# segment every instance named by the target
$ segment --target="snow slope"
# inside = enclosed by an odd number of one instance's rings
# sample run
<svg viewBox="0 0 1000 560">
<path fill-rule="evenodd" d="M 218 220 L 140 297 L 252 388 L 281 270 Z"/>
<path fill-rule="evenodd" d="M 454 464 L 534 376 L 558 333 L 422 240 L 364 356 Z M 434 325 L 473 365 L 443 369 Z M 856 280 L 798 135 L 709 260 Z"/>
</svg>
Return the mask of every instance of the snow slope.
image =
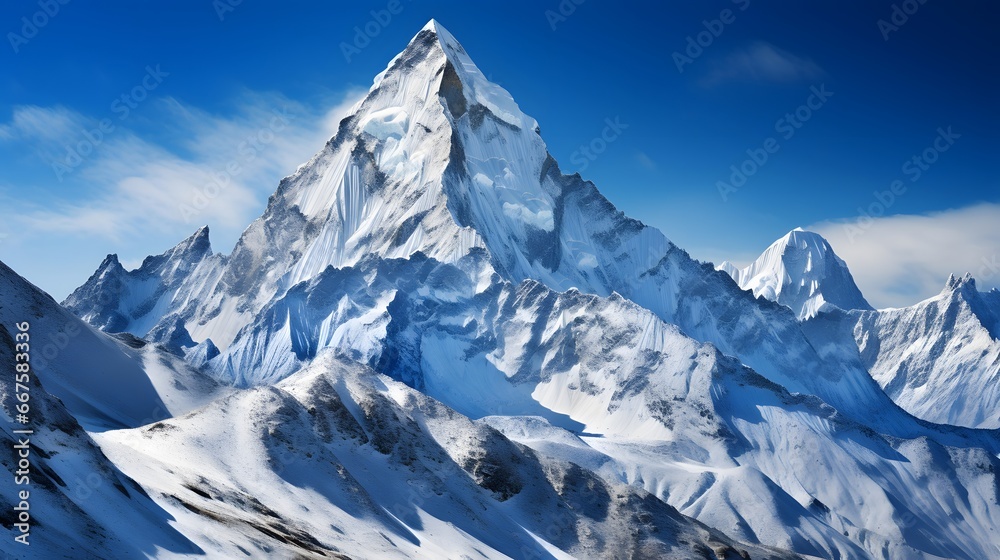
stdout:
<svg viewBox="0 0 1000 560">
<path fill-rule="evenodd" d="M 49 393 L 35 374 L 24 384 L 30 397 L 29 424 L 16 423 L 14 363 L 17 330 L 7 318 L 10 299 L 24 294 L 11 291 L 6 276 L 9 271 L 0 263 L 0 274 L 4 275 L 0 328 L 0 363 L 12 365 L 0 380 L 0 444 L 5 450 L 0 459 L 4 474 L 0 482 L 0 506 L 4 523 L 0 548 L 5 558 L 88 560 L 111 558 L 140 558 L 167 552 L 196 556 L 201 551 L 172 527 L 170 515 L 151 500 L 140 487 L 110 462 L 59 399 Z M 17 519 L 21 491 L 26 491 L 30 521 L 27 547 L 13 539 L 23 533 L 13 526 Z M 29 439 L 29 484 L 16 484 L 15 473 L 19 469 L 16 445 L 24 444 L 24 437 Z M 45 341 L 45 332 L 40 323 L 33 322 L 28 343 Z M 32 434 L 14 434 L 17 429 L 32 429 Z M 84 368 L 98 365 L 83 361 Z"/>
<path fill-rule="evenodd" d="M 750 266 L 738 271 L 728 260 L 717 267 L 731 276 L 742 289 L 752 291 L 754 295 L 788 306 L 801 320 L 810 318 L 832 306 L 841 309 L 873 310 L 856 285 L 844 261 L 837 256 L 828 242 L 818 234 L 797 228 L 769 246 Z"/>
<path fill-rule="evenodd" d="M 737 543 L 688 518 L 642 490 L 608 482 L 575 464 L 541 457 L 484 424 L 474 422 L 409 387 L 326 352 L 305 369 L 276 385 L 245 390 L 191 415 L 139 429 L 108 432 L 98 436 L 104 449 L 124 470 L 139 479 L 162 506 L 177 518 L 177 528 L 213 557 L 460 558 L 737 558 L 748 551 L 753 558 L 792 558 L 790 554 Z"/>
<path fill-rule="evenodd" d="M 951 277 L 939 295 L 907 308 L 852 313 L 849 318 L 862 358 L 875 379 L 898 404 L 916 416 L 934 422 L 981 428 L 1000 429 L 1000 306 L 995 305 L 996 292 L 984 294 L 978 291 L 974 279 L 967 275 L 961 278 Z"/>
<path fill-rule="evenodd" d="M 0 323 L 10 326 L 25 321 L 30 322 L 33 347 L 32 366 L 47 391 L 62 401 L 77 420 L 90 431 L 138 426 L 177 414 L 182 414 L 209 402 L 229 389 L 191 368 L 182 360 L 130 335 L 109 336 L 91 327 L 57 304 L 53 299 L 0 262 Z"/>
<path fill-rule="evenodd" d="M 542 454 L 551 454 L 603 473 L 607 479 L 642 486 L 679 510 L 740 539 L 823 557 L 972 558 L 1000 553 L 1000 541 L 992 529 L 1000 508 L 987 489 L 996 487 L 997 435 L 919 424 L 882 395 L 880 421 L 859 424 L 814 396 L 793 395 L 710 346 L 697 342 L 643 308 L 616 295 L 601 297 L 576 291 L 556 292 L 534 280 L 512 285 L 493 272 L 484 254 L 447 265 L 422 256 L 389 260 L 369 258 L 356 267 L 327 270 L 268 307 L 214 364 L 242 384 L 272 383 L 290 375 L 329 348 L 348 359 L 364 362 L 473 418 L 485 418 L 493 425 L 510 425 L 515 417 L 529 417 L 551 429 L 527 442 Z M 827 362 L 859 360 L 853 342 L 836 329 L 808 321 L 809 341 Z M 919 489 L 928 476 L 936 481 L 933 495 Z M 247 380 L 248 372 L 262 372 L 275 377 Z"/>
</svg>

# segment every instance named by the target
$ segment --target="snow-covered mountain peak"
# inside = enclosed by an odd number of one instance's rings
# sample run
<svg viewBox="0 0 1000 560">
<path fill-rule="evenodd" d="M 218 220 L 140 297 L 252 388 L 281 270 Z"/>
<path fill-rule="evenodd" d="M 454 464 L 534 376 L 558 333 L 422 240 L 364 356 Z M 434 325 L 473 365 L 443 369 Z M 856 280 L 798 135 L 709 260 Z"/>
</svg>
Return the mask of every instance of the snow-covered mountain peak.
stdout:
<svg viewBox="0 0 1000 560">
<path fill-rule="evenodd" d="M 1000 426 L 1000 302 L 995 291 L 980 293 L 972 274 L 950 276 L 939 294 L 909 307 L 851 314 L 855 323 L 852 329 L 863 359 L 872 376 L 899 405 L 916 416 L 929 421 L 978 428 L 995 429 Z"/>
<path fill-rule="evenodd" d="M 975 278 L 968 272 L 961 276 L 957 277 L 953 274 L 950 274 L 942 292 L 943 294 L 966 289 L 976 290 L 976 285 Z"/>
<path fill-rule="evenodd" d="M 438 28 L 439 28 L 440 24 L 435 18 L 431 18 L 424 26 L 420 31 L 428 30 L 433 32 L 437 32 Z"/>
<path fill-rule="evenodd" d="M 994 340 L 1000 340 L 1000 308 L 995 289 L 985 293 L 979 291 L 975 279 L 969 272 L 960 277 L 951 274 L 941 294 L 932 300 L 937 299 L 947 302 L 949 308 L 967 308 L 987 331 Z"/>
<path fill-rule="evenodd" d="M 312 279 L 329 266 L 349 267 L 368 257 L 407 258 L 418 253 L 444 263 L 454 263 L 473 252 L 485 250 L 494 269 L 513 282 L 533 278 L 561 291 L 574 287 L 597 294 L 632 293 L 640 275 L 656 266 L 672 246 L 661 233 L 625 216 L 579 175 L 564 175 L 548 151 L 534 119 L 523 114 L 509 93 L 483 76 L 460 43 L 437 22 L 429 22 L 389 64 L 328 143 L 311 160 L 281 181 L 262 216 L 247 228 L 229 257 L 213 256 L 219 267 L 184 284 L 169 281 L 137 290 L 144 294 L 171 294 L 169 299 L 142 300 L 108 312 L 127 317 L 148 316 L 150 323 L 116 319 L 113 327 L 144 337 L 155 323 L 173 313 L 181 315 L 192 338 L 200 342 L 210 337 L 223 351 L 259 309 L 297 284 Z M 164 277 L 159 263 L 176 255 L 208 254 L 207 231 L 200 231 L 166 255 L 148 259 L 139 270 L 156 269 L 156 276 Z M 66 305 L 97 326 L 108 329 L 107 316 L 82 303 L 85 298 L 71 296 Z"/>
<path fill-rule="evenodd" d="M 203 253 L 211 253 L 210 233 L 209 226 L 207 225 L 201 227 L 188 238 L 179 245 L 185 246 L 190 249 Z"/>
<path fill-rule="evenodd" d="M 221 255 L 213 254 L 209 238 L 209 228 L 205 225 L 172 248 L 159 255 L 146 257 L 136 270 L 126 271 L 115 254 L 108 255 L 89 280 L 68 296 L 63 305 L 89 323 L 107 332 L 129 332 L 137 336 L 145 336 L 153 326 L 179 302 L 196 300 L 197 293 L 192 288 L 203 289 L 219 276 L 219 265 L 225 260 Z M 190 281 L 192 285 L 177 297 L 182 285 Z"/>
<path fill-rule="evenodd" d="M 160 255 L 146 257 L 138 270 L 148 270 L 154 267 L 162 267 L 162 263 L 171 263 L 174 268 L 180 267 L 181 269 L 199 262 L 205 258 L 212 255 L 212 249 L 209 237 L 209 226 L 203 226 L 175 246 Z"/>
<path fill-rule="evenodd" d="M 814 232 L 808 231 L 800 227 L 796 227 L 773 245 L 780 245 L 785 247 L 792 246 L 802 248 L 809 248 L 817 253 L 832 253 L 833 251 L 826 239 L 819 234 Z"/>
<path fill-rule="evenodd" d="M 773 243 L 757 260 L 737 274 L 730 270 L 726 270 L 743 289 L 752 291 L 754 295 L 789 306 L 800 319 L 807 319 L 830 306 L 845 309 L 872 309 L 857 287 L 844 261 L 837 256 L 828 241 L 819 234 L 800 228 L 796 228 Z"/>
<path fill-rule="evenodd" d="M 997 445 L 994 434 L 920 424 L 894 405 L 865 369 L 870 357 L 890 348 L 950 356 L 981 351 L 985 330 L 964 329 L 949 346 L 911 344 L 920 333 L 901 328 L 889 343 L 876 326 L 850 324 L 853 319 L 881 320 L 880 311 L 835 312 L 800 321 L 829 306 L 870 309 L 843 263 L 823 237 L 797 227 L 743 272 L 724 266 L 742 284 L 753 279 L 779 303 L 759 299 L 669 242 L 661 233 L 623 215 L 586 180 L 562 173 L 533 125 L 503 89 L 489 82 L 451 35 L 432 20 L 393 60 L 319 153 L 280 184 L 263 215 L 248 227 L 229 257 L 211 253 L 206 229 L 129 273 L 110 259 L 108 280 L 89 282 L 66 302 L 73 312 L 104 331 L 128 330 L 118 339 L 200 367 L 235 386 L 256 386 L 182 417 L 138 430 L 115 430 L 100 438 L 112 457 L 146 485 L 210 557 L 225 539 L 256 540 L 262 518 L 267 531 L 317 554 L 334 542 L 342 554 L 367 557 L 460 557 L 432 548 L 457 531 L 499 546 L 496 553 L 467 549 L 481 558 L 532 555 L 509 545 L 509 536 L 548 525 L 553 511 L 592 511 L 617 530 L 569 517 L 569 537 L 556 539 L 545 558 L 626 556 L 649 558 L 737 557 L 726 548 L 687 550 L 665 555 L 659 548 L 630 548 L 605 536 L 663 524 L 645 508 L 619 509 L 589 472 L 650 491 L 643 504 L 661 500 L 741 538 L 823 558 L 975 558 L 995 556 Z M 944 312 L 901 322 L 939 332 L 957 322 L 976 327 L 966 308 L 935 299 Z M 555 453 L 577 473 L 538 461 L 500 437 L 503 426 L 543 457 Z M 563 506 L 548 487 L 598 498 L 590 507 Z M 423 504 L 408 516 L 391 506 L 417 487 Z M 995 420 L 995 408 L 983 407 L 966 425 Z M 986 376 L 975 388 L 993 403 L 989 389 L 1000 384 Z M 247 555 L 235 545 L 217 556 Z M 385 541 L 388 555 L 364 546 Z M 913 367 L 902 373 L 914 381 L 924 374 Z M 191 468 L 173 468 L 184 453 Z M 485 514 L 467 524 L 469 510 Z M 206 533 L 206 519 L 221 522 Z"/>
<path fill-rule="evenodd" d="M 109 274 L 113 275 L 126 272 L 119 259 L 119 257 L 115 252 L 107 255 L 98 267 L 93 276 L 94 277 L 104 277 Z"/>
<path fill-rule="evenodd" d="M 536 121 L 522 112 L 509 92 L 492 82 L 481 72 L 459 41 L 437 21 L 432 19 L 415 35 L 404 50 L 392 60 L 384 71 L 376 77 L 371 92 L 376 92 L 388 74 L 397 71 L 405 71 L 409 79 L 422 88 L 425 99 L 439 94 L 445 97 L 454 118 L 460 118 L 465 109 L 480 110 L 484 108 L 493 116 L 512 126 L 533 131 L 538 128 Z M 414 65 L 425 60 L 433 61 L 421 72 L 413 72 Z M 454 99 L 453 95 L 461 95 L 462 99 Z"/>
</svg>

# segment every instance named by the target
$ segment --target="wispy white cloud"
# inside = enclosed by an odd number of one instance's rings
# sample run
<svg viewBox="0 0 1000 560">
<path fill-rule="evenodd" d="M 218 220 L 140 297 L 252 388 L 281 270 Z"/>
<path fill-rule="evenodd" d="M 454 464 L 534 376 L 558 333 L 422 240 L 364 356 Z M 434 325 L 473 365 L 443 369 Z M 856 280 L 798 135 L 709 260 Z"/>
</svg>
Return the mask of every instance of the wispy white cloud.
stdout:
<svg viewBox="0 0 1000 560">
<path fill-rule="evenodd" d="M 969 272 L 975 276 L 980 290 L 1000 286 L 1000 204 L 984 203 L 967 207 L 922 215 L 899 215 L 875 219 L 859 234 L 854 220 L 821 222 L 807 228 L 826 237 L 839 255 L 845 260 L 866 298 L 876 307 L 898 307 L 910 305 L 939 293 L 950 273 L 960 275 Z"/>
<path fill-rule="evenodd" d="M 715 63 L 701 82 L 704 87 L 713 87 L 724 83 L 737 82 L 766 83 L 793 83 L 814 81 L 824 77 L 825 73 L 821 67 L 810 59 L 801 57 L 785 51 L 765 42 L 755 42 L 745 47 L 739 48 Z"/>
<path fill-rule="evenodd" d="M 657 169 L 657 164 L 649 155 L 644 152 L 640 151 L 635 154 L 635 158 L 638 163 L 644 168 L 648 170 L 653 171 Z"/>
<path fill-rule="evenodd" d="M 66 187 L 42 206 L 14 200 L 16 220 L 25 228 L 49 235 L 58 234 L 98 236 L 114 241 L 154 231 L 182 236 L 201 224 L 242 229 L 263 208 L 261 203 L 274 189 L 278 181 L 314 154 L 335 133 L 338 122 L 365 92 L 353 89 L 321 106 L 308 106 L 278 94 L 246 93 L 234 103 L 235 109 L 228 115 L 214 114 L 167 97 L 149 102 L 150 110 L 144 119 L 162 124 L 156 134 L 138 133 L 126 126 L 141 123 L 127 121 L 118 126 L 79 164 L 65 175 L 89 194 L 83 197 Z M 37 151 L 58 162 L 65 155 L 66 145 L 81 135 L 80 130 L 95 120 L 62 107 L 46 108 L 33 106 L 16 108 L 11 122 L 0 126 L 0 139 L 33 143 Z"/>
<path fill-rule="evenodd" d="M 10 123 L 0 124 L 0 140 L 12 140 L 17 139 L 49 143 L 58 141 L 71 135 L 79 133 L 79 129 L 83 127 L 87 119 L 71 110 L 61 106 L 48 108 L 31 105 L 14 107 Z"/>
</svg>

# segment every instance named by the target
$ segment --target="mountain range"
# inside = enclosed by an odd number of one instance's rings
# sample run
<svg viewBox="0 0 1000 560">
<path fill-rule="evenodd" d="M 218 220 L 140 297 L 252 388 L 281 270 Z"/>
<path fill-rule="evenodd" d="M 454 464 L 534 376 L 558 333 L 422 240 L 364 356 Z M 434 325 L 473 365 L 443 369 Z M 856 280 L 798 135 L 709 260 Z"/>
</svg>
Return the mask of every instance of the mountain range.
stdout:
<svg viewBox="0 0 1000 560">
<path fill-rule="evenodd" d="M 3 266 L 2 324 L 31 319 L 42 342 L 70 330 L 68 345 L 35 371 L 51 434 L 38 438 L 47 506 L 38 506 L 37 546 L 52 558 L 142 557 L 541 558 L 986 558 L 1000 555 L 1000 394 L 1000 292 L 979 293 L 972 277 L 951 278 L 941 295 L 906 309 L 873 310 L 828 241 L 798 228 L 776 242 L 747 268 L 698 262 L 656 230 L 626 216 L 579 174 L 565 175 L 548 151 L 535 120 L 523 113 L 508 92 L 487 80 L 458 41 L 433 20 L 387 66 L 322 150 L 285 179 L 228 255 L 213 252 L 207 227 L 129 272 L 113 254 L 61 305 Z M 101 472 L 86 499 L 74 494 L 73 479 Z M 14 353 L 11 333 L 0 330 L 0 352 Z M 0 384 L 9 421 L 10 387 Z M 134 517 L 146 524 L 133 531 L 122 527 Z"/>
</svg>

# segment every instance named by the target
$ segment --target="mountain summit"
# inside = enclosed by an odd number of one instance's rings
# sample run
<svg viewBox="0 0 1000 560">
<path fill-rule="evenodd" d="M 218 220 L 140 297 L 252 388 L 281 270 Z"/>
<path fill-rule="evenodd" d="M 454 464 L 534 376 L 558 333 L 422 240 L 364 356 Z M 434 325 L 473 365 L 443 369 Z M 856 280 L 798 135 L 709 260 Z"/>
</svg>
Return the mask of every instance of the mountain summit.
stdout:
<svg viewBox="0 0 1000 560">
<path fill-rule="evenodd" d="M 557 289 L 577 288 L 605 295 L 615 291 L 624 293 L 639 274 L 652 268 L 672 246 L 659 232 L 621 214 L 593 186 L 576 175 L 563 175 L 541 139 L 536 121 L 522 113 L 508 92 L 487 80 L 462 47 L 440 24 L 431 20 L 377 77 L 366 98 L 342 121 L 336 135 L 311 160 L 281 182 L 262 216 L 248 227 L 228 258 L 211 260 L 213 268 L 183 289 L 152 287 L 154 293 L 172 293 L 170 302 L 136 301 L 137 309 L 114 309 L 118 315 L 151 317 L 137 325 L 142 336 L 154 327 L 151 309 L 162 317 L 179 314 L 194 340 L 210 339 L 223 350 L 266 303 L 298 283 L 314 277 L 327 267 L 352 266 L 365 257 L 406 258 L 418 252 L 442 262 L 455 262 L 471 252 L 486 250 L 495 270 L 516 281 L 534 277 Z M 81 295 L 96 293 L 106 277 L 97 275 L 65 303 L 83 317 L 105 317 L 78 304 Z M 130 323 L 116 319 L 116 328 Z"/>
<path fill-rule="evenodd" d="M 731 263 L 726 262 L 718 267 L 732 277 L 742 289 L 751 290 L 755 296 L 771 300 L 791 308 L 801 320 L 807 319 L 832 306 L 846 310 L 854 309 L 865 310 L 872 309 L 858 288 L 846 264 L 834 251 L 827 240 L 819 234 L 796 228 L 772 244 L 748 267 L 738 271 Z"/>
</svg>

